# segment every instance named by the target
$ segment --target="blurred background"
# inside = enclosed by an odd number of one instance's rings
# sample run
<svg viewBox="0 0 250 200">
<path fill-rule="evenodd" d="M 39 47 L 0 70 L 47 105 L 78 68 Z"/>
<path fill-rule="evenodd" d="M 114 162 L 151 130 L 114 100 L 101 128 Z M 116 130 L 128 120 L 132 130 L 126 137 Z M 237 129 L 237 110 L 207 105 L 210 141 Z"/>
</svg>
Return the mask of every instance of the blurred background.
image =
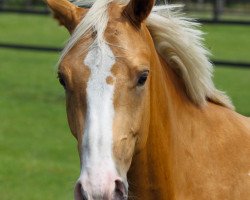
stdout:
<svg viewBox="0 0 250 200">
<path fill-rule="evenodd" d="M 56 64 L 60 53 L 59 51 L 69 36 L 67 32 L 63 27 L 59 27 L 49 14 L 48 10 L 42 0 L 0 0 L 0 136 L 0 200 L 18 200 L 51 200 L 57 199 L 66 200 L 73 199 L 73 190 L 74 184 L 79 175 L 79 162 L 75 139 L 71 136 L 66 119 L 64 93 L 56 78 Z M 184 10 L 187 16 L 195 18 L 203 24 L 201 28 L 205 33 L 205 43 L 212 53 L 211 59 L 215 65 L 215 72 L 214 81 L 218 88 L 227 92 L 232 98 L 238 112 L 245 115 L 250 116 L 250 0 L 216 0 L 162 1 L 158 0 L 156 4 L 169 3 L 181 3 L 185 5 Z"/>
</svg>

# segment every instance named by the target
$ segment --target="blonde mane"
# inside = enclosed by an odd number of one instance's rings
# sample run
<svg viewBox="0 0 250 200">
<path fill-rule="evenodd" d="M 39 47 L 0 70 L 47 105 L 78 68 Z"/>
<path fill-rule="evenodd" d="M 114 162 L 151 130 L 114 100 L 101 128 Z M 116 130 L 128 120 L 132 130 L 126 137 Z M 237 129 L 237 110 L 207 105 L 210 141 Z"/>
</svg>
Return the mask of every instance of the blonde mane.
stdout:
<svg viewBox="0 0 250 200">
<path fill-rule="evenodd" d="M 157 51 L 166 61 L 172 69 L 179 73 L 182 78 L 185 85 L 186 91 L 192 101 L 197 105 L 202 106 L 206 104 L 208 100 L 232 109 L 235 109 L 228 96 L 227 96 L 222 92 L 216 89 L 212 79 L 213 67 L 208 58 L 210 54 L 208 50 L 203 45 L 203 33 L 198 28 L 199 24 L 188 19 L 177 15 L 172 10 L 177 6 L 169 5 L 162 6 L 155 6 L 152 12 L 146 21 L 146 24 L 151 34 Z M 77 27 L 72 35 L 63 51 L 59 63 L 69 51 L 84 34 L 91 29 L 97 31 L 97 36 L 94 45 L 100 45 L 105 42 L 103 35 L 107 26 L 108 20 L 108 11 L 107 13 L 108 5 L 112 2 L 123 4 L 127 4 L 129 0 L 100 0 L 92 1 L 78 0 L 73 2 L 77 5 L 82 6 L 86 4 L 91 4 L 92 6 L 84 18 Z M 163 15 L 160 13 L 166 13 Z"/>
</svg>

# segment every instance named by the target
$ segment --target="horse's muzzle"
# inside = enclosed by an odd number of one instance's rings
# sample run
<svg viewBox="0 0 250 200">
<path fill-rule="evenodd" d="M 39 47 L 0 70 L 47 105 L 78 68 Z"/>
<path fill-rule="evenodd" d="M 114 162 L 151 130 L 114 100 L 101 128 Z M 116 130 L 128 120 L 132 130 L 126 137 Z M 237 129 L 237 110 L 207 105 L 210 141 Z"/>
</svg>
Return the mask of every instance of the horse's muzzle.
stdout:
<svg viewBox="0 0 250 200">
<path fill-rule="evenodd" d="M 94 194 L 96 193 L 90 194 L 85 190 L 83 185 L 79 182 L 76 184 L 75 191 L 75 200 L 127 200 L 128 198 L 128 191 L 124 183 L 120 180 L 116 180 L 115 183 L 115 187 L 112 192 L 107 192 L 103 194 Z"/>
</svg>

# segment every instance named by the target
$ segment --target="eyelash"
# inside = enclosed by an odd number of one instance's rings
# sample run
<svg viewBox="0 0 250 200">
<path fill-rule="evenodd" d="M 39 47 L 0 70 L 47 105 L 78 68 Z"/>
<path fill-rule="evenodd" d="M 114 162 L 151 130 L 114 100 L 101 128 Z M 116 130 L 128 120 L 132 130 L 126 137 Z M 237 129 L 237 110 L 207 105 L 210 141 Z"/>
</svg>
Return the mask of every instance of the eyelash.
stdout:
<svg viewBox="0 0 250 200">
<path fill-rule="evenodd" d="M 59 73 L 58 75 L 58 79 L 60 84 L 65 88 L 66 88 L 66 84 L 63 78 Z"/>
<path fill-rule="evenodd" d="M 137 82 L 137 86 L 140 87 L 144 86 L 147 80 L 149 74 L 149 70 L 146 70 L 142 72 L 139 77 Z"/>
</svg>

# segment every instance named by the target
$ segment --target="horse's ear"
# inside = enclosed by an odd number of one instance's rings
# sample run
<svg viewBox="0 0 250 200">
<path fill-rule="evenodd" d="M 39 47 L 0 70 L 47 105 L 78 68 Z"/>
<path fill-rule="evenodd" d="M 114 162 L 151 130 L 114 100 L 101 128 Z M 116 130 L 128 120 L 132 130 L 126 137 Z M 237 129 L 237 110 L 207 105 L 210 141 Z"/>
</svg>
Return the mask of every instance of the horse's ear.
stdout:
<svg viewBox="0 0 250 200">
<path fill-rule="evenodd" d="M 51 9 L 53 11 L 54 17 L 54 18 L 58 20 L 59 24 L 64 26 L 68 29 L 70 33 L 74 30 L 82 18 L 86 11 L 86 9 L 78 7 L 71 3 L 67 0 L 45 0 L 45 1 Z"/>
<path fill-rule="evenodd" d="M 123 12 L 123 13 L 132 23 L 134 25 L 138 27 L 140 27 L 140 25 L 149 15 L 150 14 L 155 2 L 155 0 L 130 0 L 130 1 L 126 7 L 125 8 Z"/>
</svg>

